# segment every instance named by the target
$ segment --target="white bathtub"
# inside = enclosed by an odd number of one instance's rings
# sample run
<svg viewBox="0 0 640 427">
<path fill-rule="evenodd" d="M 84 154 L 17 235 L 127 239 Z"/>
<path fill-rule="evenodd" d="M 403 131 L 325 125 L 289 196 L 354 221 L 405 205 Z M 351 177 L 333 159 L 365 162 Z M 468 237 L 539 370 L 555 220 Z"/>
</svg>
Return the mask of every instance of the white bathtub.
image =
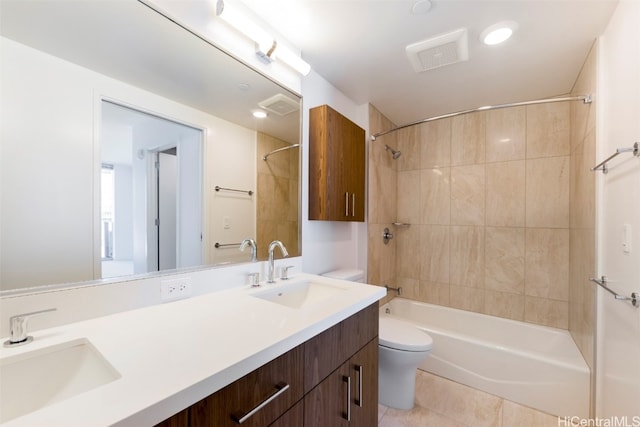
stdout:
<svg viewBox="0 0 640 427">
<path fill-rule="evenodd" d="M 554 415 L 588 418 L 590 378 L 589 369 L 568 332 L 564 330 L 546 327 L 399 298 L 395 298 L 380 308 L 381 316 L 391 316 L 413 323 L 433 337 L 434 344 L 432 352 L 419 368 L 454 381 Z"/>
</svg>

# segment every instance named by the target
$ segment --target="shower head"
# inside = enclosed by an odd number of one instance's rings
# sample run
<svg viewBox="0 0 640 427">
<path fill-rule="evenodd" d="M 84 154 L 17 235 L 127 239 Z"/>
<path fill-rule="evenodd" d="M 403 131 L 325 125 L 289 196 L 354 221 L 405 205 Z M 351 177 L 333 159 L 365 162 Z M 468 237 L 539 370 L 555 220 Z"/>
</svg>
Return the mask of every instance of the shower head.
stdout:
<svg viewBox="0 0 640 427">
<path fill-rule="evenodd" d="M 394 160 L 399 158 L 401 156 L 401 152 L 398 150 L 396 150 L 391 147 L 387 145 L 385 145 L 385 149 L 386 151 L 390 151 Z"/>
</svg>

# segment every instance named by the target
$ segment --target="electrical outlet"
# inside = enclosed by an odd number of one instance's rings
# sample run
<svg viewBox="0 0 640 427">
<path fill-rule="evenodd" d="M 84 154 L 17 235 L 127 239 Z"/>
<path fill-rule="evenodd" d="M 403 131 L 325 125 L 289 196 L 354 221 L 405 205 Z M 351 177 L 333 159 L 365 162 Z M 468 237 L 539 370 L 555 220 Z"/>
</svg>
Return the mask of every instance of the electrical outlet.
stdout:
<svg viewBox="0 0 640 427">
<path fill-rule="evenodd" d="M 188 276 L 187 278 L 172 279 L 166 280 L 161 280 L 161 301 L 167 301 L 185 298 L 191 296 L 191 280 Z"/>
</svg>

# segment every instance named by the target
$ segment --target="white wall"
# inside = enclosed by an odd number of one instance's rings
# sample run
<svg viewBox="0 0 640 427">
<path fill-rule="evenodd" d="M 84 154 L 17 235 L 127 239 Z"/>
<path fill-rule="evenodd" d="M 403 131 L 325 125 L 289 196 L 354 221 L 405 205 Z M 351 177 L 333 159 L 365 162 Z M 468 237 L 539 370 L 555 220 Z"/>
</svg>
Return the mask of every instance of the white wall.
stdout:
<svg viewBox="0 0 640 427">
<path fill-rule="evenodd" d="M 204 155 L 224 156 L 220 148 L 209 152 L 208 144 L 230 141 L 249 132 L 254 142 L 255 133 L 218 118 L 139 89 L 9 40 L 2 37 L 0 41 L 0 61 L 2 65 L 0 106 L 3 113 L 3 122 L 0 134 L 2 145 L 2 205 L 1 232 L 2 260 L 0 283 L 4 289 L 55 283 L 68 283 L 98 278 L 100 269 L 98 218 L 94 218 L 93 211 L 98 208 L 99 174 L 100 152 L 99 145 L 100 136 L 99 121 L 102 97 L 124 105 L 204 129 Z M 52 188 L 46 176 L 56 176 L 57 187 Z M 255 187 L 255 177 L 250 177 L 251 185 Z M 246 177 L 247 172 L 236 169 Z"/>
<path fill-rule="evenodd" d="M 614 153 L 617 147 L 631 147 L 635 141 L 640 142 L 640 2 L 633 0 L 621 0 L 605 32 L 599 42 L 599 91 L 598 158 L 603 159 Z M 610 172 L 605 175 L 598 173 L 598 262 L 599 274 L 608 276 L 611 288 L 620 294 L 629 295 L 633 292 L 640 292 L 640 159 L 626 152 L 610 162 Z M 632 416 L 638 416 L 640 404 L 640 311 L 627 302 L 618 301 L 600 288 L 598 292 L 597 368 L 596 415 L 601 418 L 629 416 L 628 423 L 633 422 Z M 623 224 L 629 224 L 633 229 L 631 253 L 625 253 L 622 246 Z"/>
<path fill-rule="evenodd" d="M 302 160 L 303 164 L 302 173 L 302 245 L 303 267 L 305 272 L 319 274 L 338 268 L 346 267 L 366 270 L 367 242 L 366 234 L 367 230 L 366 223 L 344 222 L 308 221 L 309 156 L 308 144 L 309 140 L 309 109 L 320 105 L 327 104 L 363 128 L 368 130 L 368 105 L 357 105 L 319 75 L 313 71 L 303 81 L 303 105 Z"/>
<path fill-rule="evenodd" d="M 223 244 L 239 243 L 246 238 L 256 239 L 256 198 L 255 194 L 257 182 L 256 160 L 257 144 L 257 132 L 242 128 L 237 128 L 218 133 L 211 141 L 206 159 L 209 173 L 205 180 L 205 190 L 209 195 L 210 205 L 206 212 L 210 212 L 207 218 L 209 234 L 209 263 L 250 261 L 250 251 L 240 252 L 237 247 L 232 247 L 216 249 L 213 245 L 217 242 Z M 227 191 L 215 191 L 215 186 L 243 190 L 250 190 L 255 193 L 251 196 L 247 194 Z"/>
</svg>

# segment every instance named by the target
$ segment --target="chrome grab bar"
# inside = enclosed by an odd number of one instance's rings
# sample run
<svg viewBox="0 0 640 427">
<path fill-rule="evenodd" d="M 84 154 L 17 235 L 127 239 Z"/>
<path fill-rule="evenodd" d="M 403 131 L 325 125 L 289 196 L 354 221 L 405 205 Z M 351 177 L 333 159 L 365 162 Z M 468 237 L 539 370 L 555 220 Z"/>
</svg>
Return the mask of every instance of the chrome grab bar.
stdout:
<svg viewBox="0 0 640 427">
<path fill-rule="evenodd" d="M 616 300 L 626 301 L 630 301 L 633 306 L 637 308 L 640 307 L 640 294 L 636 292 L 632 292 L 630 297 L 618 294 L 607 286 L 607 276 L 601 276 L 600 280 L 594 278 L 590 278 L 590 280 L 598 285 L 613 295 Z"/>
<path fill-rule="evenodd" d="M 240 414 L 236 414 L 232 415 L 233 420 L 238 424 L 242 424 L 276 398 L 283 393 L 289 389 L 290 385 L 282 382 L 275 385 L 276 391 L 266 398 L 266 399 L 244 415 Z"/>
</svg>

